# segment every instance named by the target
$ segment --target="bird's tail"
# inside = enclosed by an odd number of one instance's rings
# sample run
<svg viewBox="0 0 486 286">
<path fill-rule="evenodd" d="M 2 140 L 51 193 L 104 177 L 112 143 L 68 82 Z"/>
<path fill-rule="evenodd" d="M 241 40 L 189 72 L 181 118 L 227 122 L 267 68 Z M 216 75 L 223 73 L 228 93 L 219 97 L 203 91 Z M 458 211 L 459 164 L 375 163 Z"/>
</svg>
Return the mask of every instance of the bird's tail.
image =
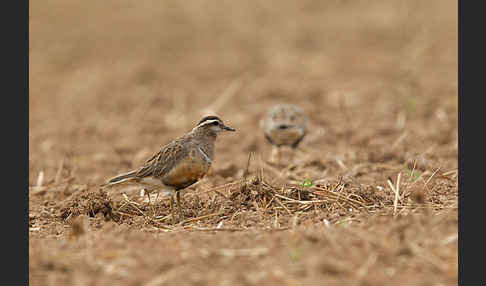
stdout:
<svg viewBox="0 0 486 286">
<path fill-rule="evenodd" d="M 127 181 L 135 177 L 137 173 L 137 171 L 131 171 L 131 172 L 124 174 L 119 175 L 111 179 L 106 183 L 102 184 L 101 187 L 105 187 L 114 185 L 122 183 Z"/>
</svg>

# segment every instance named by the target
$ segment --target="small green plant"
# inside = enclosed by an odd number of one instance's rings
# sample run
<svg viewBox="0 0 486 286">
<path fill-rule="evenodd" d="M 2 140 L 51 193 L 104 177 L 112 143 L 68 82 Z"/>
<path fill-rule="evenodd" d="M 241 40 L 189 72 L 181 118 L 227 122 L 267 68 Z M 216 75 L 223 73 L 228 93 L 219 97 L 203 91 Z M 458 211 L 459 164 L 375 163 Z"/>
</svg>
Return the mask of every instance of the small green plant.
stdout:
<svg viewBox="0 0 486 286">
<path fill-rule="evenodd" d="M 420 173 L 416 170 L 411 170 L 407 167 L 406 166 L 405 171 L 409 177 L 410 178 L 410 182 L 412 182 L 412 183 L 416 181 L 420 177 Z"/>
<path fill-rule="evenodd" d="M 302 186 L 305 187 L 312 187 L 313 184 L 311 180 L 307 178 L 302 182 Z"/>
</svg>

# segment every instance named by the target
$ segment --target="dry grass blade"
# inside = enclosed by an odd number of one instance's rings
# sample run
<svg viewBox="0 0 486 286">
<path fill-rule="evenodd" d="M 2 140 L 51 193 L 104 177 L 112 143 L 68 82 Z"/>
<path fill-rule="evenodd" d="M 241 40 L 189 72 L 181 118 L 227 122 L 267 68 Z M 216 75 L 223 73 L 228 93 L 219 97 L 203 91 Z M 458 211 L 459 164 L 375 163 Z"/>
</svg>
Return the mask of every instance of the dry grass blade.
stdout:
<svg viewBox="0 0 486 286">
<path fill-rule="evenodd" d="M 226 103 L 230 101 L 231 98 L 235 96 L 242 86 L 242 81 L 238 79 L 239 80 L 234 80 L 224 91 L 213 103 L 202 110 L 202 116 L 206 115 L 213 114 L 217 113 Z"/>
<path fill-rule="evenodd" d="M 242 177 L 243 177 L 243 180 L 246 181 L 246 179 L 249 173 L 249 169 L 252 155 L 252 153 L 251 151 L 248 155 L 248 158 L 246 167 Z"/>
<path fill-rule="evenodd" d="M 259 181 L 263 181 L 264 167 L 264 162 L 260 153 L 258 157 L 259 161 L 260 171 L 258 176 L 259 180 Z"/>
<path fill-rule="evenodd" d="M 456 242 L 458 239 L 458 235 L 459 234 L 455 233 L 451 235 L 450 235 L 444 239 L 439 243 L 442 245 L 446 245 L 450 243 Z"/>
<path fill-rule="evenodd" d="M 38 175 L 36 185 L 31 187 L 29 187 L 29 191 L 34 195 L 41 195 L 45 194 L 47 190 L 47 186 L 44 186 L 42 185 L 44 181 L 44 172 L 42 171 L 40 171 Z"/>
<path fill-rule="evenodd" d="M 230 257 L 247 256 L 260 256 L 265 255 L 269 252 L 269 248 L 254 248 L 250 249 L 222 249 L 219 251 L 221 255 Z"/>
<path fill-rule="evenodd" d="M 126 194 L 122 194 L 126 203 L 128 203 L 125 205 L 129 205 L 131 206 L 136 210 L 143 216 L 148 216 L 137 206 L 141 204 L 139 204 L 135 202 L 130 200 Z"/>
<path fill-rule="evenodd" d="M 185 230 L 194 231 L 220 231 L 225 232 L 223 231 L 233 232 L 242 231 L 246 231 L 249 229 L 243 228 L 208 228 L 190 227 L 192 228 L 188 228 Z"/>
<path fill-rule="evenodd" d="M 193 222 L 202 220 L 208 218 L 220 215 L 224 213 L 225 212 L 217 212 L 219 213 L 215 213 L 202 216 L 194 218 L 188 219 L 187 219 L 182 223 L 184 224 Z"/>
<path fill-rule="evenodd" d="M 61 177 L 64 165 L 64 158 L 63 158 L 60 163 L 59 167 L 56 173 L 54 182 L 56 183 L 56 184 L 60 182 Z"/>
<path fill-rule="evenodd" d="M 403 134 L 398 137 L 391 146 L 390 150 L 394 150 L 403 140 L 407 137 L 408 133 L 406 130 L 404 133 L 403 131 Z"/>
<path fill-rule="evenodd" d="M 457 170 L 453 170 L 445 172 L 440 175 L 445 176 L 447 176 L 445 177 L 452 175 L 453 175 L 453 179 L 454 178 L 457 176 L 458 170 L 456 169 Z"/>
<path fill-rule="evenodd" d="M 248 173 L 249 175 L 249 170 L 252 154 L 252 152 L 251 152 L 248 154 L 248 158 L 246 167 L 244 172 L 240 181 L 240 190 L 244 190 L 245 187 L 246 189 L 246 184 Z"/>
<path fill-rule="evenodd" d="M 415 158 L 413 167 L 411 172 L 410 175 L 412 177 L 415 171 L 416 166 L 418 158 Z"/>
<path fill-rule="evenodd" d="M 341 199 L 351 204 L 356 207 L 361 207 L 367 210 L 367 206 L 364 203 L 354 199 L 351 199 L 349 196 L 347 197 L 339 193 L 335 193 L 326 189 L 318 187 L 313 186 L 312 188 L 318 191 L 316 192 L 312 192 L 315 194 L 321 196 L 325 195 L 334 199 L 337 201 L 337 200 Z M 358 206 L 354 205 L 357 204 Z"/>
<path fill-rule="evenodd" d="M 335 160 L 340 167 L 341 169 L 346 170 L 347 168 L 342 161 L 343 160 L 341 160 L 337 158 Z"/>
<path fill-rule="evenodd" d="M 154 286 L 167 285 L 180 274 L 177 270 L 177 268 L 173 268 L 173 269 L 158 275 L 153 278 L 148 282 L 142 285 L 145 286 Z"/>
<path fill-rule="evenodd" d="M 427 186 L 427 185 L 430 181 L 441 168 L 440 166 L 439 168 L 435 169 L 437 170 L 433 172 L 433 173 L 425 183 L 425 186 Z"/>
<path fill-rule="evenodd" d="M 36 187 L 41 187 L 44 179 L 44 172 L 42 171 L 40 171 L 37 179 Z"/>
<path fill-rule="evenodd" d="M 288 208 L 284 205 L 282 203 L 278 198 L 275 197 L 280 195 L 276 195 L 272 198 L 275 198 L 275 200 L 280 206 L 286 210 L 289 215 L 293 215 L 292 214 Z"/>
<path fill-rule="evenodd" d="M 423 182 L 424 184 L 424 188 L 428 191 L 430 192 L 431 191 L 428 187 L 428 184 L 431 180 L 437 173 L 441 168 L 442 167 L 440 167 L 435 170 L 427 180 L 426 182 L 422 175 L 420 175 L 416 181 L 420 181 L 419 180 Z"/>
<path fill-rule="evenodd" d="M 326 200 L 318 200 L 302 201 L 290 198 L 277 194 L 275 194 L 275 196 L 283 199 L 286 200 L 287 203 L 295 203 L 305 205 L 317 203 L 327 203 L 330 201 Z M 289 214 L 291 214 L 290 212 Z"/>
<path fill-rule="evenodd" d="M 31 188 L 31 194 L 34 195 L 42 195 L 46 193 L 47 189 L 47 187 L 46 186 L 42 186 L 38 187 L 36 186 Z"/>
<path fill-rule="evenodd" d="M 272 196 L 272 198 L 269 202 L 265 204 L 264 211 L 265 209 L 265 212 L 268 207 L 269 206 L 273 204 L 271 203 L 275 200 L 275 196 Z"/>
<path fill-rule="evenodd" d="M 217 190 L 213 190 L 213 192 L 222 197 L 225 199 L 228 199 L 226 195 L 225 195 L 219 191 Z"/>
<path fill-rule="evenodd" d="M 393 205 L 394 207 L 393 213 L 395 218 L 397 213 L 396 214 L 398 204 L 399 196 L 399 187 L 401 175 L 401 173 L 399 173 L 397 177 L 397 180 L 396 187 L 394 187 L 390 179 L 388 180 L 387 181 L 387 182 L 391 189 L 394 193 L 394 195 L 395 193 Z"/>
</svg>

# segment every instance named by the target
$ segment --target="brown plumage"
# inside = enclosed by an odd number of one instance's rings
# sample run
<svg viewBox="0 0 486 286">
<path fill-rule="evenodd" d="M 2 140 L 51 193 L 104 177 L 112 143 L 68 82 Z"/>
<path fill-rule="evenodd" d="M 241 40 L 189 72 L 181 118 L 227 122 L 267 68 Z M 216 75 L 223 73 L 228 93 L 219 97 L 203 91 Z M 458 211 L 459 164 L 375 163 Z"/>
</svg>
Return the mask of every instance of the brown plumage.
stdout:
<svg viewBox="0 0 486 286">
<path fill-rule="evenodd" d="M 151 191 L 164 189 L 170 191 L 172 195 L 176 194 L 179 207 L 180 209 L 179 195 L 179 191 L 195 183 L 203 177 L 208 171 L 214 158 L 215 144 L 218 133 L 225 131 L 235 131 L 234 129 L 225 125 L 221 119 L 215 116 L 205 116 L 192 131 L 174 140 L 161 148 L 160 151 L 147 160 L 144 165 L 135 170 L 117 176 L 111 179 L 101 187 L 112 186 L 129 182 L 138 184 L 147 188 Z"/>
</svg>

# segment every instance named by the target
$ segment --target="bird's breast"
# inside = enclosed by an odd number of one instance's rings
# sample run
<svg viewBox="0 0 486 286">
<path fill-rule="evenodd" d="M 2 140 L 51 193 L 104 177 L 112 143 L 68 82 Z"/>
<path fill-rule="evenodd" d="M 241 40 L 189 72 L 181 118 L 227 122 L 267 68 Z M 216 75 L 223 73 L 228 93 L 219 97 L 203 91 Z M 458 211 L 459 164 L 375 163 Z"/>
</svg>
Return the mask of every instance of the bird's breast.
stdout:
<svg viewBox="0 0 486 286">
<path fill-rule="evenodd" d="M 204 156 L 200 154 L 198 154 L 197 150 L 192 150 L 189 155 L 181 160 L 166 174 L 162 180 L 166 185 L 177 187 L 185 186 L 191 183 L 191 184 L 197 181 L 203 177 L 208 171 L 211 165 L 211 162 L 208 162 Z"/>
<path fill-rule="evenodd" d="M 304 130 L 302 128 L 294 127 L 289 127 L 291 128 L 282 129 L 274 128 L 270 129 L 267 133 L 273 142 L 278 145 L 291 145 L 293 144 L 300 139 L 301 139 L 304 134 Z"/>
</svg>

